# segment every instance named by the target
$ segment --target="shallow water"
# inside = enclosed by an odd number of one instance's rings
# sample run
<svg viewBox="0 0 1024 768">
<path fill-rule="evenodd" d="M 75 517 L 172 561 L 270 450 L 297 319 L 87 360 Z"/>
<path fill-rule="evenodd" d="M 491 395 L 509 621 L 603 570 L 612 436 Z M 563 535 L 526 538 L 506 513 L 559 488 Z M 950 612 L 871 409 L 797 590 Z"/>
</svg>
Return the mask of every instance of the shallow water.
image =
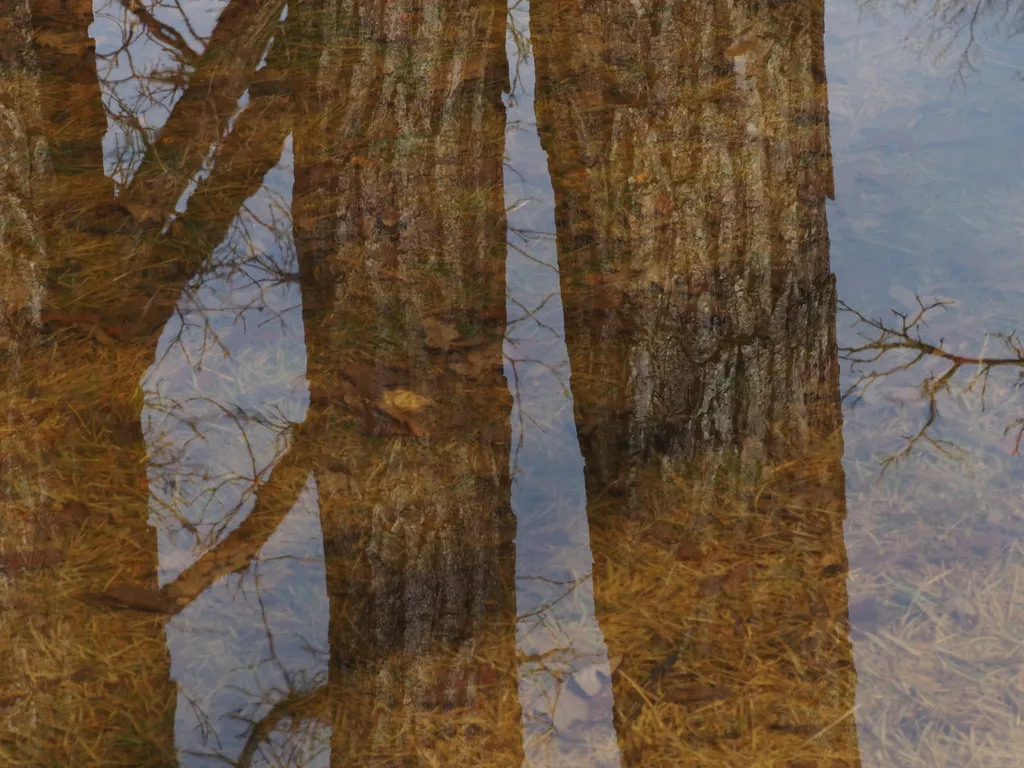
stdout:
<svg viewBox="0 0 1024 768">
<path fill-rule="evenodd" d="M 1013 765 L 1024 743 L 1021 441 L 1024 271 L 1020 256 L 1024 99 L 1019 12 L 1014 6 L 894 3 L 476 2 L 302 3 L 13 0 L 0 7 L 0 308 L 0 765 L 240 766 Z"/>
</svg>

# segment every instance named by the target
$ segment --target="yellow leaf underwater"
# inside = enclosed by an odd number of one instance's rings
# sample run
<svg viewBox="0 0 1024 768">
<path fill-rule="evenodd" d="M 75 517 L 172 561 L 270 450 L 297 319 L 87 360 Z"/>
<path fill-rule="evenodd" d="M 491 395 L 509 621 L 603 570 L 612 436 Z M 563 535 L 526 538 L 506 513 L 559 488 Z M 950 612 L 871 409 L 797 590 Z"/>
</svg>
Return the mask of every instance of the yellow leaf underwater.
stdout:
<svg viewBox="0 0 1024 768">
<path fill-rule="evenodd" d="M 382 405 L 388 408 L 393 408 L 408 413 L 413 413 L 418 412 L 427 406 L 433 403 L 431 399 L 411 391 L 402 389 L 393 389 L 384 392 L 381 401 Z"/>
</svg>

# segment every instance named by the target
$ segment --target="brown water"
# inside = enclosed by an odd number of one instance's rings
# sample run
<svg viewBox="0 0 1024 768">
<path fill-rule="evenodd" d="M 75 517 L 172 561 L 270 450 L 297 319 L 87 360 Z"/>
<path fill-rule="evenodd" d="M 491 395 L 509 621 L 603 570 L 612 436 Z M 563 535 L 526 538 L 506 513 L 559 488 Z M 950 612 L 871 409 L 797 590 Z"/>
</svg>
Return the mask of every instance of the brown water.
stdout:
<svg viewBox="0 0 1024 768">
<path fill-rule="evenodd" d="M 3 0 L 0 16 L 0 766 L 1007 766 L 1020 764 L 1024 699 L 1024 489 L 1021 484 L 1022 377 L 1024 94 L 1020 11 L 1013 5 L 749 2 L 336 2 Z"/>
</svg>

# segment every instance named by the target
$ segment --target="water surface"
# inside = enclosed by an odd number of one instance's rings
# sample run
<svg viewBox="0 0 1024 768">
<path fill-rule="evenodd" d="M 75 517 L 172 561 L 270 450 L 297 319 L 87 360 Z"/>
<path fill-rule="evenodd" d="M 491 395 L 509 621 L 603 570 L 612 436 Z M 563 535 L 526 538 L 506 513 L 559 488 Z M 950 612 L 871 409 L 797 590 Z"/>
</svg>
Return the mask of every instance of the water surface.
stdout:
<svg viewBox="0 0 1024 768">
<path fill-rule="evenodd" d="M 1020 255 L 1024 98 L 1016 7 L 878 3 L 496 2 L 150 2 L 13 0 L 0 8 L 0 356 L 0 765 L 236 766 L 752 766 L 1014 765 L 1021 743 L 1021 400 L 1023 275 Z"/>
</svg>

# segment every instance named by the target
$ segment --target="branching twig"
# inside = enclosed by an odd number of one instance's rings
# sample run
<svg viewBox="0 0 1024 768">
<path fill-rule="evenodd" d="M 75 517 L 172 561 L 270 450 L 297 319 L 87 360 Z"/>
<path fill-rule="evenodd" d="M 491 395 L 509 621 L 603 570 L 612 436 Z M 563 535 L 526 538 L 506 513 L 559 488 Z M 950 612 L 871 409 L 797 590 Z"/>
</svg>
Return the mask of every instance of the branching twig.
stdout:
<svg viewBox="0 0 1024 768">
<path fill-rule="evenodd" d="M 928 314 L 951 306 L 952 302 L 937 300 L 925 305 L 917 296 L 918 309 L 909 314 L 891 310 L 898 322 L 892 324 L 870 318 L 840 301 L 840 309 L 854 316 L 857 324 L 868 330 L 859 334 L 864 343 L 839 349 L 839 358 L 849 363 L 855 380 L 843 394 L 843 400 L 859 401 L 869 388 L 884 378 L 910 370 L 923 361 L 944 361 L 946 368 L 940 375 L 930 374 L 920 385 L 921 395 L 928 403 L 928 413 L 925 422 L 915 434 L 905 436 L 906 444 L 902 450 L 883 461 L 883 471 L 909 454 L 921 442 L 928 444 L 949 456 L 954 446 L 950 442 L 933 437 L 932 431 L 939 417 L 938 397 L 943 393 L 950 394 L 956 377 L 965 369 L 972 371 L 964 389 L 965 393 L 972 390 L 981 382 L 982 405 L 984 410 L 988 380 L 994 368 L 1019 367 L 1024 377 L 1024 346 L 1016 333 L 994 335 L 1003 343 L 1004 355 L 997 356 L 982 355 L 972 356 L 951 352 L 941 338 L 935 343 L 927 341 L 921 336 Z M 1024 418 L 1007 427 L 1006 433 L 1018 428 L 1014 454 L 1018 453 L 1024 433 Z M 889 354 L 911 353 L 911 360 L 884 366 Z"/>
</svg>

